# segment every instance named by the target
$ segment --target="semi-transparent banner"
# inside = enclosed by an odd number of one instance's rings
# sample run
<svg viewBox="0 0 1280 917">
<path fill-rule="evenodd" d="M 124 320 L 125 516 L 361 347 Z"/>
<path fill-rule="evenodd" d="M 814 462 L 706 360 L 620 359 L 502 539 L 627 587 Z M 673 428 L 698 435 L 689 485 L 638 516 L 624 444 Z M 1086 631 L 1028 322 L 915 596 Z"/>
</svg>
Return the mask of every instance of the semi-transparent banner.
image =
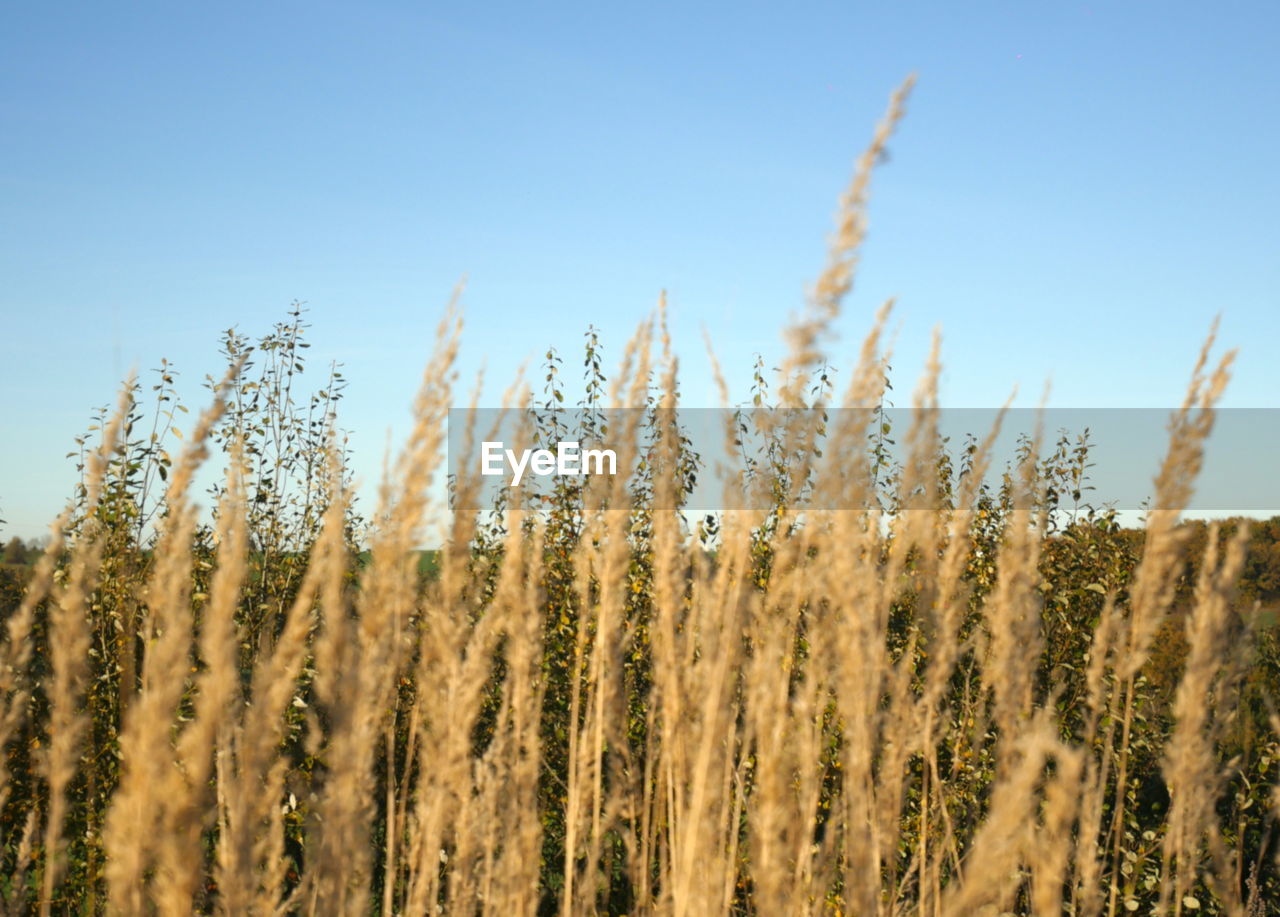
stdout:
<svg viewBox="0 0 1280 917">
<path fill-rule="evenodd" d="M 641 498 L 653 507 L 706 511 L 769 508 L 780 504 L 792 509 L 853 510 L 881 506 L 896 492 L 903 508 L 925 508 L 940 493 L 960 494 L 965 482 L 984 481 L 992 493 L 1006 480 L 1053 482 L 1058 507 L 1089 506 L 1127 511 L 1154 507 L 1155 485 L 1174 434 L 1193 438 L 1203 415 L 1166 409 L 944 409 L 932 412 L 909 409 L 680 409 L 549 410 L 531 409 L 455 409 L 449 414 L 448 459 L 453 508 L 487 510 L 499 505 L 534 504 L 571 491 L 589 507 L 625 508 Z M 1179 459 L 1179 475 L 1194 472 L 1194 493 L 1187 507 L 1192 511 L 1254 514 L 1280 511 L 1280 409 L 1219 409 L 1198 459 L 1194 448 Z M 1034 449 L 1038 477 L 1029 480 L 1022 471 Z M 973 463 L 996 430 L 987 452 L 985 475 Z"/>
</svg>

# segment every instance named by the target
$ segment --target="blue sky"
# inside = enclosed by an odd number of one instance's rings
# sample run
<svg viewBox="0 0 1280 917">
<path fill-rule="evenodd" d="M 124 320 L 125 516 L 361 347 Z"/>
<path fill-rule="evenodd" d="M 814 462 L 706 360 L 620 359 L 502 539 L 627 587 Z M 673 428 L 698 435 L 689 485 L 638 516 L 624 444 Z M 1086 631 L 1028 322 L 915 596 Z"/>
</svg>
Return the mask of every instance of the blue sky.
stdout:
<svg viewBox="0 0 1280 917">
<path fill-rule="evenodd" d="M 38 535 L 71 490 L 70 442 L 130 367 L 175 361 L 194 403 L 225 327 L 264 333 L 295 298 L 310 306 L 314 358 L 343 360 L 351 383 L 342 419 L 353 431 L 360 477 L 375 481 L 388 436 L 401 435 L 437 318 L 458 278 L 467 275 L 464 374 L 486 363 L 496 393 L 517 365 L 552 346 L 575 353 L 588 322 L 600 328 L 611 357 L 667 289 L 690 404 L 714 404 L 700 340 L 705 327 L 742 393 L 753 353 L 779 356 L 778 332 L 821 266 L 835 202 L 892 89 L 911 71 L 920 81 L 872 193 L 869 240 L 833 358 L 845 363 L 884 297 L 897 296 L 895 381 L 909 392 L 935 325 L 944 332 L 944 405 L 992 406 L 1018 384 L 1026 405 L 1052 380 L 1054 406 L 1165 406 L 1179 399 L 1204 331 L 1223 312 L 1222 343 L 1242 350 L 1228 405 L 1275 406 L 1280 386 L 1280 255 L 1275 221 L 1280 192 L 1280 6 L 1273 3 L 1105 2 L 704 4 L 332 4 L 312 1 L 262 4 L 6 4 L 0 14 L 0 438 L 0 534 Z"/>
</svg>

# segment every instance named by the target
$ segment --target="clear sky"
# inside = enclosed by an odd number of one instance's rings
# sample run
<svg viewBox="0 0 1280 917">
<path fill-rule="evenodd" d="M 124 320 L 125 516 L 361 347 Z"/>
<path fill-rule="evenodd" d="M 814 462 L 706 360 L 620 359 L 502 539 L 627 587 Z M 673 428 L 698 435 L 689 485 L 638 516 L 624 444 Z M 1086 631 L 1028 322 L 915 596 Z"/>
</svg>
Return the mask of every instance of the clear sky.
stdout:
<svg viewBox="0 0 1280 917">
<path fill-rule="evenodd" d="M 1273 2 L 1011 2 L 353 4 L 275 0 L 269 3 L 5 3 L 0 11 L 0 318 L 0 536 L 39 534 L 69 493 L 75 473 L 63 456 L 129 367 L 176 361 L 194 403 L 225 327 L 261 334 L 297 299 L 309 303 L 315 358 L 343 360 L 351 383 L 342 419 L 354 432 L 360 477 L 376 480 L 388 436 L 400 435 L 441 308 L 465 273 L 464 373 L 486 364 L 497 392 L 516 366 L 553 346 L 574 354 L 588 322 L 600 327 L 611 358 L 667 288 L 690 404 L 713 404 L 700 338 L 704 327 L 743 393 L 753 353 L 778 356 L 778 331 L 820 268 L 836 200 L 892 89 L 911 71 L 920 79 L 906 118 L 874 183 L 863 269 L 841 325 L 840 358 L 853 353 L 881 299 L 897 295 L 895 380 L 909 392 L 935 325 L 944 332 L 944 405 L 998 405 L 1016 383 L 1030 404 L 1051 379 L 1053 406 L 1163 406 L 1177 402 L 1211 317 L 1223 312 L 1222 343 L 1242 348 L 1229 405 L 1276 406 L 1280 385 L 1280 5 Z"/>
</svg>

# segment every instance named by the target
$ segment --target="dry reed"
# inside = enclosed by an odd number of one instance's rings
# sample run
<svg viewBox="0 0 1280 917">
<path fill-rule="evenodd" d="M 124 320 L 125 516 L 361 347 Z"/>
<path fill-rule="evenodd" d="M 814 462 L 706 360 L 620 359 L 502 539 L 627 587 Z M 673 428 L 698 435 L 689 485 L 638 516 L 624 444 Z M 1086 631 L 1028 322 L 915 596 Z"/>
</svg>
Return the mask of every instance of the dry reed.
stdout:
<svg viewBox="0 0 1280 917">
<path fill-rule="evenodd" d="M 356 563 L 344 528 L 350 500 L 333 450 L 322 521 L 302 575 L 274 627 L 250 644 L 237 608 L 253 574 L 244 463 L 235 449 L 216 517 L 211 586 L 196 593 L 198 513 L 188 492 L 225 399 L 204 414 L 170 480 L 144 597 L 135 695 L 122 713 L 120 778 L 109 796 L 101 910 L 122 914 L 593 914 L 1109 915 L 1125 911 L 1239 913 L 1273 904 L 1248 903 L 1239 865 L 1246 835 L 1217 814 L 1240 766 L 1226 755 L 1251 650 L 1232 595 L 1246 555 L 1243 529 L 1222 548 L 1216 529 L 1184 624 L 1190 649 L 1156 758 L 1171 801 L 1167 814 L 1142 813 L 1153 839 L 1134 839 L 1131 780 L 1146 733 L 1144 668 L 1173 613 L 1186 536 L 1176 523 L 1191 494 L 1231 356 L 1206 376 L 1212 335 L 1173 423 L 1141 559 L 1125 596 L 1111 589 L 1077 663 L 1086 693 L 1079 725 L 1066 722 L 1054 704 L 1063 686 L 1043 674 L 1045 581 L 1041 560 L 1052 534 L 1033 459 L 1017 470 L 1002 527 L 974 551 L 992 509 L 982 488 L 996 432 L 973 448 L 971 474 L 951 489 L 938 473 L 938 340 L 915 398 L 916 420 L 889 510 L 864 445 L 885 390 L 884 307 L 863 346 L 829 430 L 801 411 L 779 429 L 796 480 L 812 480 L 820 501 L 864 511 L 741 510 L 723 514 L 713 551 L 693 537 L 678 506 L 679 430 L 668 426 L 648 454 L 651 492 L 641 501 L 623 477 L 549 511 L 514 494 L 497 535 L 484 543 L 479 514 L 455 512 L 435 577 L 422 581 L 416 550 L 426 525 L 446 509 L 434 502 L 462 320 L 448 310 L 418 396 L 411 439 L 383 487 L 367 563 Z M 51 672 L 43 794 L 10 844 L 16 878 L 38 859 L 40 913 L 75 895 L 60 864 L 68 795 L 88 720 L 79 705 L 89 673 L 89 626 L 104 541 L 91 523 L 64 543 L 62 521 L 0 646 L 0 744 L 10 743 L 31 716 L 33 634 L 46 598 Z M 807 406 L 826 340 L 853 279 L 871 173 L 902 113 L 910 81 L 895 96 L 842 201 L 827 267 L 792 328 L 778 395 L 782 407 Z M 607 397 L 611 408 L 678 407 L 680 378 L 662 302 L 629 343 Z M 89 519 L 121 424 L 117 417 L 89 470 Z M 626 468 L 645 451 L 640 419 L 611 433 Z M 1151 850 L 1153 882 L 1140 884 L 1134 845 Z M 527 412 L 529 390 L 513 387 L 508 399 Z M 10 888 L 7 903 L 16 914 L 31 900 Z M 0 769 L 0 802 L 11 803 L 9 773 Z M 841 462 L 816 460 L 818 438 Z"/>
</svg>

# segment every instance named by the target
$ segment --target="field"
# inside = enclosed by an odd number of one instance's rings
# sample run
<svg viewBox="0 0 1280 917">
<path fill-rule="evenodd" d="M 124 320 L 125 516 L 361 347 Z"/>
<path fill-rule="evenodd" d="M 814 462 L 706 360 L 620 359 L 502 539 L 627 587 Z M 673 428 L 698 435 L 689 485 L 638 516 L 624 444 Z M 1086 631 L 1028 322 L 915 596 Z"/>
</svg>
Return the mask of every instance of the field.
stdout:
<svg viewBox="0 0 1280 917">
<path fill-rule="evenodd" d="M 889 432 L 876 420 L 885 395 L 884 310 L 837 393 L 827 376 L 823 342 L 852 282 L 870 173 L 902 111 L 899 93 L 844 195 L 827 265 L 806 311 L 786 331 L 791 351 L 775 382 L 756 375 L 761 404 L 840 408 L 822 431 L 799 423 L 775 431 L 744 473 L 765 507 L 692 518 L 675 510 L 697 464 L 658 409 L 679 404 L 680 378 L 662 309 L 643 324 L 607 373 L 600 340 L 587 338 L 582 410 L 635 406 L 636 427 L 609 431 L 635 474 L 561 486 L 533 507 L 516 495 L 498 512 L 453 512 L 440 550 L 422 551 L 423 528 L 448 512 L 439 497 L 446 414 L 468 396 L 452 380 L 463 321 L 447 311 L 415 402 L 415 428 L 368 518 L 352 502 L 346 447 L 336 426 L 341 377 L 304 396 L 298 378 L 305 326 L 298 311 L 259 341 L 227 337 L 228 368 L 209 405 L 175 440 L 173 382 L 162 369 L 154 391 L 134 381 L 80 444 L 82 483 L 35 567 L 0 569 L 4 636 L 0 651 L 0 895 L 9 913 L 311 914 L 1060 915 L 1280 913 L 1277 815 L 1280 521 L 1181 522 L 1232 364 L 1208 341 L 1172 425 L 1142 529 L 1122 528 L 1111 511 L 1086 506 L 1089 453 L 1069 440 L 1034 443 L 1019 465 L 992 469 L 984 431 L 959 451 L 936 436 L 938 348 L 917 386 L 918 427 Z M 543 398 L 523 403 L 542 424 L 565 399 L 558 358 L 549 359 Z M 200 511 L 193 481 L 211 465 L 219 474 L 211 513 Z M 818 444 L 848 458 L 836 476 L 812 463 Z M 889 468 L 875 443 L 892 432 L 908 457 Z"/>
</svg>

